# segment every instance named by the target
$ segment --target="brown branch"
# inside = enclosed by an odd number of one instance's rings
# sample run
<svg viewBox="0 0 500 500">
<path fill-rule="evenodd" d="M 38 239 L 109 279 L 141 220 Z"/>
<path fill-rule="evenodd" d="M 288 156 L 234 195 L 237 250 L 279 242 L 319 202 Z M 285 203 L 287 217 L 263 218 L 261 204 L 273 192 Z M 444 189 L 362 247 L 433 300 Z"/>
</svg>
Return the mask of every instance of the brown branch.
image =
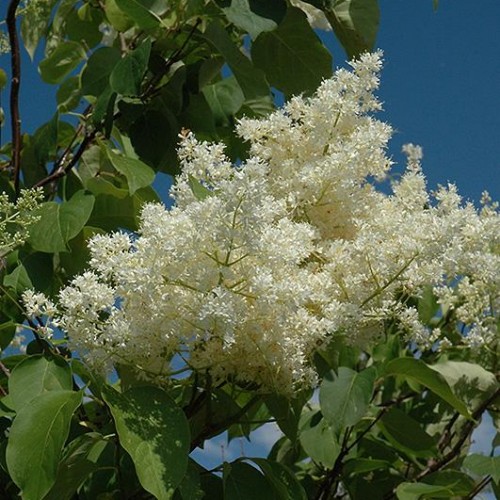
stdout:
<svg viewBox="0 0 500 500">
<path fill-rule="evenodd" d="M 500 389 L 498 389 L 483 402 L 478 407 L 471 415 L 472 419 L 467 421 L 464 425 L 459 435 L 459 439 L 457 441 L 448 453 L 444 455 L 441 459 L 433 461 L 415 478 L 416 482 L 430 474 L 439 470 L 445 466 L 459 455 L 463 445 L 474 429 L 477 419 L 480 418 L 492 402 L 500 396 Z"/>
<path fill-rule="evenodd" d="M 16 12 L 21 0 L 11 0 L 8 9 L 6 19 L 11 50 L 11 76 L 10 107 L 12 138 L 13 149 L 12 154 L 12 163 L 14 174 L 14 183 L 16 198 L 19 194 L 20 188 L 21 146 L 21 121 L 19 109 L 19 94 L 21 78 L 21 67 L 19 43 L 16 26 Z"/>
<path fill-rule="evenodd" d="M 464 497 L 464 500 L 472 500 L 477 497 L 478 493 L 480 493 L 483 489 L 487 487 L 490 482 L 492 481 L 492 477 L 488 475 L 480 481 L 467 496 Z"/>
</svg>

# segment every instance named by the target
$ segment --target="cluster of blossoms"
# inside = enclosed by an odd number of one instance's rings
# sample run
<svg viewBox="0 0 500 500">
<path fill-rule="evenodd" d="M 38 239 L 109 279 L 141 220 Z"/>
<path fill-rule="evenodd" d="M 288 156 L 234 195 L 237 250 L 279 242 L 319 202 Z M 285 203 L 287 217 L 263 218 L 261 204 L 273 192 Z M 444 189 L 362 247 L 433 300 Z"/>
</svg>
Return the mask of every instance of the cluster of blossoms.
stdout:
<svg viewBox="0 0 500 500">
<path fill-rule="evenodd" d="M 175 203 L 171 210 L 157 203 L 144 206 L 138 236 L 121 233 L 95 236 L 90 243 L 91 259 L 88 270 L 60 292 L 57 320 L 68 335 L 72 345 L 97 367 L 128 362 L 153 377 L 168 374 L 173 356 L 194 370 L 209 370 L 216 381 L 229 379 L 258 383 L 263 389 L 289 393 L 299 386 L 314 383 L 315 375 L 310 356 L 336 336 L 361 345 L 382 336 L 389 321 L 409 340 L 425 348 L 450 342 L 439 329 L 422 324 L 413 299 L 432 288 L 443 313 L 452 309 L 466 329 L 461 342 L 475 346 L 490 342 L 497 335 L 495 313 L 500 307 L 500 219 L 495 206 L 486 199 L 480 211 L 462 202 L 453 185 L 429 195 L 420 167 L 421 149 L 407 145 L 408 168 L 387 195 L 375 186 L 386 177 L 392 165 L 385 152 L 392 128 L 370 116 L 381 107 L 373 93 L 378 86 L 381 55 L 375 52 L 352 63 L 353 71 L 338 70 L 332 79 L 324 81 L 313 98 L 296 97 L 264 120 L 242 119 L 237 133 L 251 145 L 249 159 L 236 167 L 227 160 L 222 145 L 199 142 L 189 132 L 183 135 L 179 153 L 183 171 L 170 191 Z M 37 303 L 37 312 L 49 314 L 42 300 Z"/>
<path fill-rule="evenodd" d="M 18 199 L 15 203 L 11 201 L 6 193 L 0 193 L 0 258 L 5 256 L 12 250 L 25 242 L 29 235 L 28 231 L 30 226 L 36 222 L 40 217 L 36 214 L 36 209 L 42 199 L 43 193 L 41 189 L 33 190 L 22 190 Z"/>
</svg>

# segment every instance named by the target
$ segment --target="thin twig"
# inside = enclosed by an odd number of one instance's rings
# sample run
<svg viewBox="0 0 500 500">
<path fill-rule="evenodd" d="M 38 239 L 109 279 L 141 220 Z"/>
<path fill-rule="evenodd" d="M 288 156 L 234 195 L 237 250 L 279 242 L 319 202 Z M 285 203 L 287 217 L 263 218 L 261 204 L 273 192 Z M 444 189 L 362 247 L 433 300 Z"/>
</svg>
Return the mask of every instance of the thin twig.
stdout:
<svg viewBox="0 0 500 500">
<path fill-rule="evenodd" d="M 473 500 L 481 491 L 482 490 L 487 487 L 490 482 L 492 481 L 492 477 L 488 475 L 480 481 L 467 496 L 464 497 L 464 500 Z"/>
<path fill-rule="evenodd" d="M 12 153 L 12 163 L 14 174 L 14 183 L 16 199 L 20 191 L 21 144 L 21 121 L 19 109 L 19 94 L 21 78 L 21 73 L 20 52 L 16 24 L 16 12 L 21 0 L 11 0 L 7 11 L 6 22 L 8 30 L 11 53 L 11 78 L 10 101 L 10 108 L 13 150 Z"/>
</svg>

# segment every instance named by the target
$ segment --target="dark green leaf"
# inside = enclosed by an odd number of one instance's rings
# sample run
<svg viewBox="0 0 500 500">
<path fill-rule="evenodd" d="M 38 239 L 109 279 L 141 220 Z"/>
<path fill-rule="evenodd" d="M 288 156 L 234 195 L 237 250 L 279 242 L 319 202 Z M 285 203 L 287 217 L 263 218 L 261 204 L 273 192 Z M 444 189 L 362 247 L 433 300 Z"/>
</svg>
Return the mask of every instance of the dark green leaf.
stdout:
<svg viewBox="0 0 500 500">
<path fill-rule="evenodd" d="M 97 470 L 98 466 L 96 462 L 108 443 L 100 434 L 92 432 L 81 435 L 70 443 L 63 459 L 59 465 L 56 479 L 54 484 L 50 491 L 44 498 L 44 500 L 68 500 L 72 499 L 80 486 L 88 477 L 92 473 Z"/>
<path fill-rule="evenodd" d="M 289 8 L 286 17 L 276 30 L 261 34 L 252 46 L 252 58 L 256 67 L 264 71 L 270 84 L 288 95 L 297 94 L 304 92 L 309 94 L 316 90 L 323 79 L 332 75 L 332 59 L 331 55 L 311 28 L 304 13 L 300 9 Z"/>
<path fill-rule="evenodd" d="M 40 62 L 39 68 L 42 79 L 47 83 L 54 84 L 59 83 L 75 69 L 85 57 L 85 52 L 83 48 L 79 43 L 72 41 L 65 41 L 60 43 L 50 55 L 50 56 Z"/>
<path fill-rule="evenodd" d="M 59 203 L 53 202 L 47 202 L 41 205 L 37 212 L 40 216 L 40 220 L 30 228 L 30 236 L 29 241 L 32 247 L 36 250 L 49 253 L 67 251 L 68 248 L 67 243 L 80 232 L 91 215 L 95 200 L 94 196 L 87 194 L 83 191 L 79 191 L 68 201 Z"/>
<path fill-rule="evenodd" d="M 103 395 L 113 415 L 121 445 L 130 455 L 134 463 L 138 477 L 143 487 L 158 498 L 169 498 L 172 494 L 174 489 L 181 483 L 187 468 L 190 439 L 188 422 L 183 412 L 165 392 L 155 387 L 146 386 L 132 388 L 122 394 L 108 387 L 103 388 Z"/>
<path fill-rule="evenodd" d="M 151 49 L 151 40 L 148 39 L 140 43 L 138 47 L 117 62 L 110 75 L 109 80 L 112 90 L 122 95 L 129 96 L 135 96 L 139 95 L 143 78 L 147 68 Z"/>
<path fill-rule="evenodd" d="M 6 454 L 7 466 L 13 480 L 20 489 L 22 498 L 26 500 L 39 500 L 49 491 L 55 481 L 62 449 L 68 435 L 72 416 L 77 407 L 81 404 L 82 392 L 65 391 L 61 390 L 42 393 L 21 409 L 15 418 L 10 431 Z"/>
<path fill-rule="evenodd" d="M 58 391 L 62 390 L 69 391 L 72 389 L 72 376 L 70 368 L 64 359 L 59 356 L 46 357 L 41 355 L 36 355 L 27 358 L 16 366 L 12 372 L 8 382 L 9 392 L 11 398 L 12 408 L 18 411 L 33 400 L 37 396 L 48 391 Z"/>
<path fill-rule="evenodd" d="M 394 447 L 403 451 L 407 454 L 418 457 L 429 458 L 435 455 L 435 448 L 436 444 L 435 439 L 425 432 L 417 421 L 398 408 L 393 408 L 382 416 L 378 423 L 384 434 Z"/>
<path fill-rule="evenodd" d="M 99 96 L 109 84 L 109 76 L 120 59 L 120 52 L 116 48 L 108 47 L 102 47 L 94 52 L 86 63 L 81 76 L 81 91 L 82 95 L 88 95 Z"/>
<path fill-rule="evenodd" d="M 80 78 L 75 77 L 68 78 L 62 83 L 57 91 L 56 97 L 58 105 L 57 109 L 61 113 L 66 113 L 72 110 L 77 107 L 80 101 L 81 94 L 80 89 Z"/>
<path fill-rule="evenodd" d="M 372 394 L 376 373 L 374 368 L 369 368 L 361 372 L 357 372 L 345 367 L 340 367 L 336 376 L 332 371 L 329 376 L 325 377 L 320 388 L 320 400 L 321 410 L 325 418 L 336 432 L 338 432 L 345 427 L 355 425 L 366 413 Z"/>
<path fill-rule="evenodd" d="M 263 72 L 255 67 L 252 63 L 239 49 L 231 39 L 229 35 L 218 22 L 214 21 L 206 28 L 205 35 L 208 40 L 225 59 L 239 84 L 246 99 L 255 99 L 255 98 L 269 95 L 270 91 Z"/>
<path fill-rule="evenodd" d="M 326 0 L 325 14 L 333 29 L 350 59 L 357 57 L 362 53 L 372 51 L 375 44 L 379 23 L 380 16 L 378 4 L 378 0 Z"/>
<path fill-rule="evenodd" d="M 85 2 L 82 6 L 74 7 L 66 18 L 65 30 L 69 39 L 81 43 L 88 48 L 92 48 L 101 42 L 103 35 L 99 28 L 103 20 L 103 15 L 101 10 Z"/>
<path fill-rule="evenodd" d="M 224 463 L 224 473 L 223 477 L 224 483 L 224 500 L 254 500 L 258 498 L 260 500 L 275 500 L 275 496 L 270 483 L 257 469 L 243 462 L 234 462 L 230 464 Z"/>
<path fill-rule="evenodd" d="M 307 496 L 303 488 L 293 473 L 285 466 L 279 463 L 261 458 L 252 458 L 252 461 L 259 466 L 275 491 L 277 496 L 281 500 L 307 500 Z"/>
<path fill-rule="evenodd" d="M 203 94 L 211 109 L 216 125 L 228 125 L 232 124 L 231 119 L 239 110 L 244 103 L 245 99 L 240 87 L 233 75 L 214 84 L 205 86 L 202 90 Z"/>
<path fill-rule="evenodd" d="M 454 395 L 444 377 L 428 366 L 422 361 L 414 358 L 406 357 L 397 358 L 388 362 L 385 367 L 382 375 L 387 376 L 394 376 L 399 375 L 410 381 L 423 385 L 436 394 L 467 418 L 470 418 L 466 405 Z"/>
</svg>

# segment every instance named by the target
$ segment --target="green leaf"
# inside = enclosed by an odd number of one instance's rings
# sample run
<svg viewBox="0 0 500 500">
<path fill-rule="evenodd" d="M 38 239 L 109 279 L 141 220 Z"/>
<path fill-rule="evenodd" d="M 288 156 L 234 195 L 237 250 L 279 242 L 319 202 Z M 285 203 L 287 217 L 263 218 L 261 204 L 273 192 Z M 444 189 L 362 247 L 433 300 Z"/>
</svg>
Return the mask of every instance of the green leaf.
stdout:
<svg viewBox="0 0 500 500">
<path fill-rule="evenodd" d="M 302 486 L 293 473 L 285 466 L 279 463 L 261 458 L 252 458 L 251 460 L 258 465 L 263 472 L 265 476 L 271 484 L 277 495 L 280 500 L 307 500 L 307 495 Z"/>
<path fill-rule="evenodd" d="M 435 455 L 435 448 L 436 444 L 435 439 L 425 432 L 417 421 L 398 408 L 392 408 L 382 416 L 378 423 L 384 434 L 394 447 L 403 451 L 407 454 L 418 457 L 429 458 Z"/>
<path fill-rule="evenodd" d="M 277 23 L 271 19 L 257 15 L 256 13 L 252 11 L 248 0 L 232 0 L 230 7 L 224 8 L 223 10 L 228 20 L 236 26 L 246 32 L 254 39 L 261 33 L 264 31 L 272 31 L 277 27 Z"/>
<path fill-rule="evenodd" d="M 396 489 L 396 493 L 398 500 L 419 500 L 427 498 L 450 498 L 453 496 L 453 492 L 446 487 L 437 485 L 431 485 L 423 483 L 401 483 Z"/>
<path fill-rule="evenodd" d="M 39 127 L 36 131 L 33 137 L 33 144 L 36 161 L 40 164 L 44 164 L 48 161 L 50 157 L 56 153 L 58 142 L 59 118 L 57 111 L 51 120 Z"/>
<path fill-rule="evenodd" d="M 374 368 L 369 368 L 361 372 L 357 372 L 345 367 L 340 367 L 337 376 L 331 371 L 330 376 L 325 377 L 320 387 L 320 402 L 321 410 L 325 418 L 336 432 L 338 432 L 345 427 L 355 425 L 366 413 L 372 394 L 376 373 Z"/>
<path fill-rule="evenodd" d="M 47 202 L 41 205 L 36 213 L 40 216 L 40 220 L 30 228 L 30 233 L 29 242 L 34 249 L 43 252 L 51 253 L 67 251 L 68 247 L 67 243 L 79 233 L 85 225 L 91 215 L 95 200 L 94 196 L 86 193 L 83 190 L 78 192 L 68 201 L 59 203 L 55 202 Z"/>
<path fill-rule="evenodd" d="M 204 186 L 199 180 L 195 178 L 190 174 L 188 177 L 188 183 L 191 189 L 193 194 L 197 200 L 202 200 L 210 196 L 214 196 L 214 191 L 211 190 Z"/>
<path fill-rule="evenodd" d="M 92 95 L 97 97 L 102 94 L 109 84 L 109 77 L 115 67 L 120 59 L 120 53 L 118 49 L 110 47 L 102 47 L 95 51 L 88 60 L 82 72 L 81 79 L 81 95 Z"/>
<path fill-rule="evenodd" d="M 81 435 L 69 444 L 62 461 L 60 462 L 55 482 L 48 494 L 42 500 L 69 500 L 73 498 L 79 488 L 82 484 L 92 473 L 98 469 L 97 461 L 104 449 L 109 444 L 100 434 L 92 432 Z"/>
<path fill-rule="evenodd" d="M 49 358 L 41 355 L 30 356 L 16 366 L 12 372 L 8 382 L 9 392 L 11 398 L 12 408 L 18 411 L 33 400 L 37 396 L 48 391 L 56 391 L 63 390 L 70 391 L 72 388 L 72 378 L 71 369 L 63 358 L 55 355 Z"/>
<path fill-rule="evenodd" d="M 483 476 L 490 475 L 495 483 L 500 484 L 500 456 L 495 457 L 491 457 L 478 454 L 471 454 L 466 457 L 463 463 L 463 467 L 470 472 L 479 476 Z"/>
<path fill-rule="evenodd" d="M 388 362 L 385 367 L 382 374 L 384 376 L 401 376 L 411 382 L 415 382 L 424 386 L 436 394 L 467 418 L 471 418 L 465 404 L 454 395 L 444 377 L 420 360 L 409 357 L 403 357 L 394 359 Z"/>
<path fill-rule="evenodd" d="M 430 286 L 425 288 L 423 293 L 418 302 L 418 311 L 419 319 L 425 324 L 429 324 L 429 323 L 439 310 L 439 305 L 431 287 Z"/>
<path fill-rule="evenodd" d="M 47 1 L 37 3 L 36 8 L 27 8 L 21 20 L 21 34 L 23 41 L 24 47 L 28 53 L 33 62 L 35 52 L 40 40 L 46 35 L 51 16 L 51 11 L 58 0 L 45 0 Z"/>
<path fill-rule="evenodd" d="M 136 96 L 140 94 L 141 85 L 145 73 L 147 69 L 151 48 L 151 41 L 149 38 L 141 43 L 137 48 L 118 61 L 112 71 L 109 79 L 112 90 L 122 95 L 129 96 Z"/>
<path fill-rule="evenodd" d="M 5 70 L 4 70 L 0 68 L 0 90 L 1 90 L 6 86 L 8 82 L 8 78 L 6 73 Z"/>
<path fill-rule="evenodd" d="M 151 185 L 155 177 L 155 172 L 147 165 L 140 160 L 124 156 L 116 153 L 109 149 L 106 149 L 106 154 L 115 169 L 126 177 L 130 195 L 132 195 L 139 189 Z"/>
<path fill-rule="evenodd" d="M 350 59 L 357 57 L 363 53 L 368 52 L 373 50 L 375 44 L 379 23 L 380 14 L 378 4 L 378 0 L 326 0 L 327 7 L 324 10 L 325 14 L 333 29 L 337 37 L 343 46 L 347 54 Z"/>
<path fill-rule="evenodd" d="M 254 65 L 264 71 L 271 86 L 275 87 L 287 95 L 298 94 L 303 92 L 310 93 L 314 92 L 323 79 L 330 77 L 332 73 L 332 58 L 330 52 L 325 48 L 307 20 L 306 15 L 298 8 L 289 8 L 286 17 L 276 30 L 270 32 L 262 33 L 255 41 L 251 49 Z"/>
<path fill-rule="evenodd" d="M 243 462 L 234 462 L 230 464 L 224 463 L 224 473 L 223 477 L 224 483 L 224 499 L 229 500 L 276 500 L 271 486 L 267 479 L 255 468 Z"/>
<path fill-rule="evenodd" d="M 245 100 L 243 93 L 239 85 L 233 75 L 214 84 L 205 86 L 202 90 L 204 96 L 211 109 L 215 121 L 217 125 L 232 125 L 232 117 L 239 111 Z"/>
<path fill-rule="evenodd" d="M 33 285 L 31 281 L 24 265 L 20 263 L 13 271 L 5 276 L 3 282 L 4 286 L 14 289 L 17 293 L 21 293 L 27 289 L 33 288 Z"/>
<path fill-rule="evenodd" d="M 300 433 L 299 437 L 301 445 L 310 458 L 328 468 L 333 467 L 335 461 L 341 450 L 334 433 L 325 418 L 322 417 L 321 412 L 311 412 L 302 417 L 300 424 Z"/>
<path fill-rule="evenodd" d="M 280 429 L 292 442 L 296 440 L 298 428 L 302 410 L 310 395 L 308 391 L 307 393 L 299 393 L 292 399 L 280 395 L 272 394 L 266 396 L 264 400 L 266 405 L 271 413 Z"/>
<path fill-rule="evenodd" d="M 188 422 L 183 412 L 165 392 L 155 387 L 145 386 L 132 388 L 122 394 L 108 387 L 103 388 L 103 396 L 112 413 L 121 445 L 130 455 L 134 463 L 139 480 L 143 487 L 158 498 L 170 498 L 174 490 L 181 482 L 187 469 L 190 438 Z"/>
<path fill-rule="evenodd" d="M 44 82 L 51 84 L 59 83 L 75 69 L 85 57 L 85 52 L 83 48 L 79 43 L 72 41 L 64 41 L 57 45 L 57 46 L 50 56 L 41 61 L 39 65 L 40 74 Z"/>
<path fill-rule="evenodd" d="M 115 0 L 116 4 L 120 9 L 123 12 L 132 19 L 141 28 L 145 30 L 151 30 L 157 27 L 162 22 L 160 17 L 154 12 L 154 7 L 157 0 Z"/>
<path fill-rule="evenodd" d="M 208 40 L 225 59 L 239 84 L 246 99 L 255 99 L 259 97 L 270 95 L 270 90 L 265 78 L 264 73 L 253 65 L 251 60 L 246 57 L 232 40 L 227 32 L 217 21 L 213 21 L 207 28 L 205 32 L 205 36 Z"/>
<path fill-rule="evenodd" d="M 343 472 L 346 476 L 349 475 L 355 475 L 360 474 L 365 475 L 369 472 L 380 469 L 387 469 L 392 465 L 389 461 L 377 459 L 358 458 L 354 458 L 346 461 L 343 468 Z"/>
<path fill-rule="evenodd" d="M 93 48 L 102 41 L 103 33 L 99 28 L 103 20 L 103 14 L 101 10 L 92 6 L 88 3 L 84 3 L 83 5 L 74 7 L 66 17 L 65 22 L 65 31 L 69 39 L 77 42 L 81 42 L 86 48 Z"/>
<path fill-rule="evenodd" d="M 8 321 L 0 323 L 0 349 L 3 351 L 8 347 L 15 335 L 17 327 L 17 323 L 13 321 Z"/>
<path fill-rule="evenodd" d="M 56 96 L 57 101 L 58 105 L 57 108 L 58 112 L 62 113 L 66 113 L 72 110 L 77 107 L 80 101 L 81 94 L 80 89 L 80 78 L 75 76 L 68 78 L 62 83 L 57 91 Z"/>
<path fill-rule="evenodd" d="M 453 390 L 456 395 L 474 405 L 479 402 L 490 394 L 499 386 L 495 375 L 477 364 L 461 361 L 446 360 L 429 366 L 434 370 L 440 373 L 445 379 Z"/>
<path fill-rule="evenodd" d="M 115 30 L 120 32 L 124 32 L 131 28 L 134 24 L 133 20 L 120 9 L 117 4 L 115 0 L 105 0 L 104 5 L 104 11 L 108 20 L 111 25 Z"/>
<path fill-rule="evenodd" d="M 8 470 L 14 482 L 21 490 L 21 495 L 24 500 L 39 500 L 49 491 L 55 481 L 62 449 L 68 435 L 72 416 L 77 407 L 81 404 L 82 392 L 65 391 L 61 390 L 42 393 L 22 408 L 17 414 L 10 430 L 6 453 L 6 459 Z"/>
</svg>

